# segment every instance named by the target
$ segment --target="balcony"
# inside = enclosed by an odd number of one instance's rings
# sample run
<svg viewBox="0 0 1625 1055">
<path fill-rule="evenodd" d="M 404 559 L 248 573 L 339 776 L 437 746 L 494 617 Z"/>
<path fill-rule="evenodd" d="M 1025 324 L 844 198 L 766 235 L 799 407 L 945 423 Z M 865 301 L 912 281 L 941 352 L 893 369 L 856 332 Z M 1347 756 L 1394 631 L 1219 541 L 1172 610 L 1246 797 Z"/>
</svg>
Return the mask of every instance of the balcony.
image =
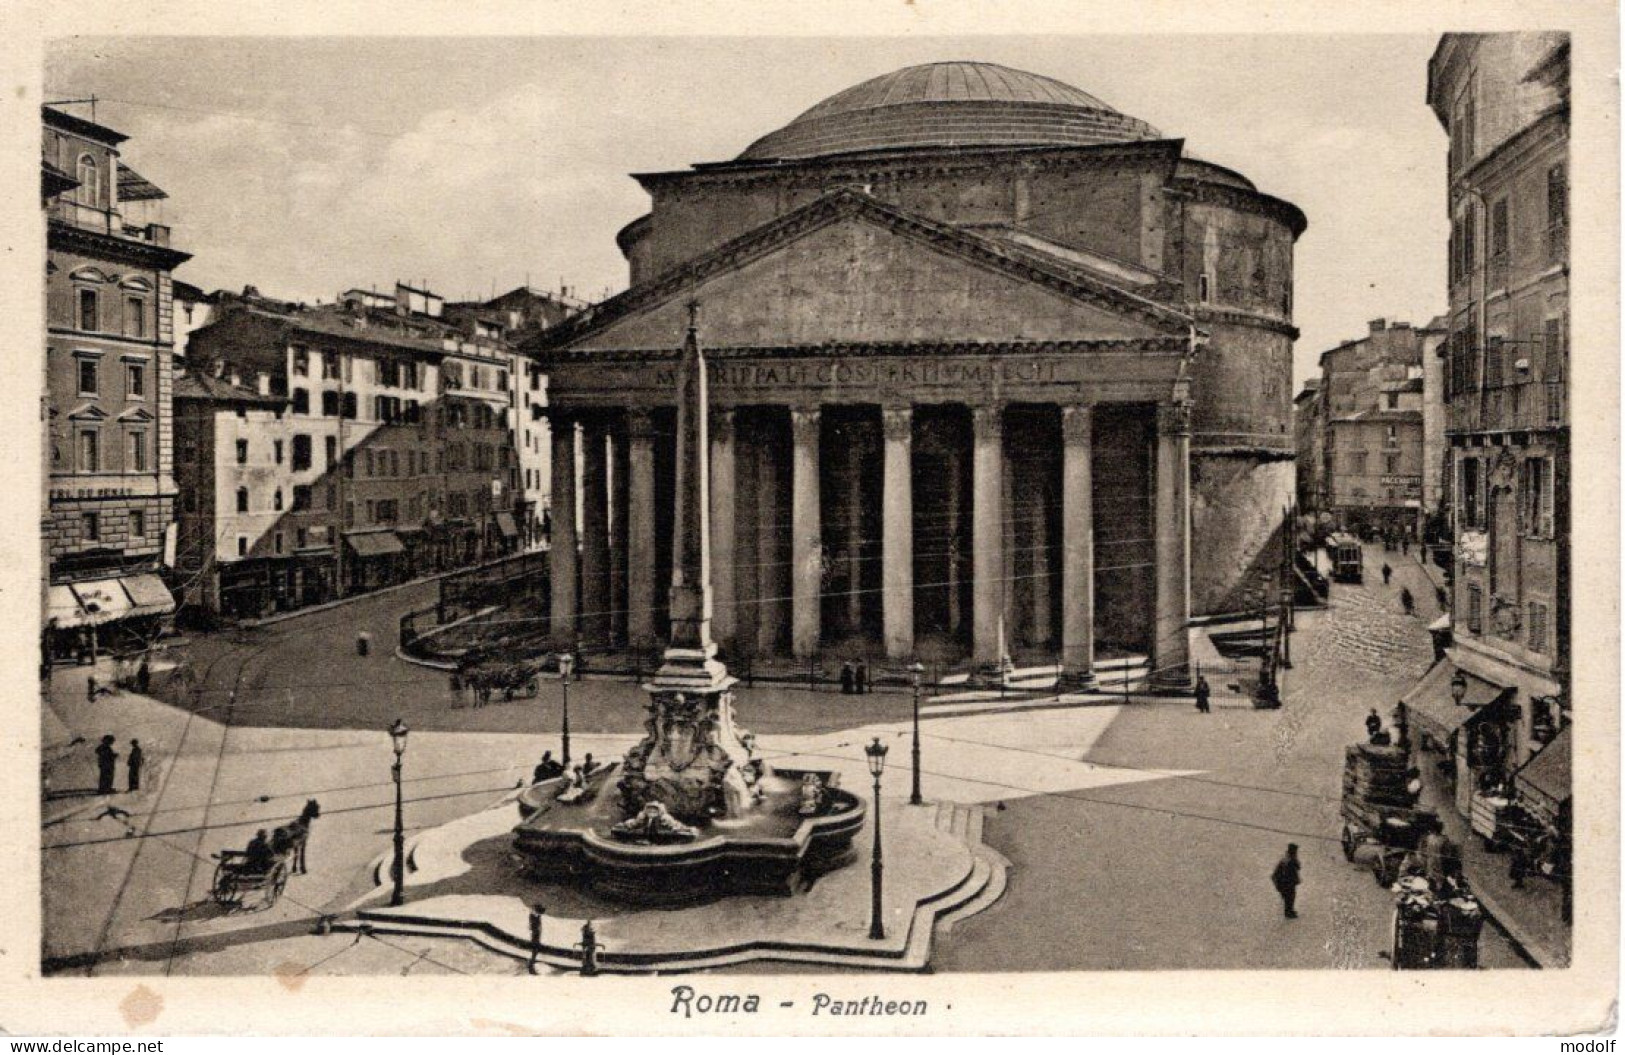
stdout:
<svg viewBox="0 0 1625 1055">
<path fill-rule="evenodd" d="M 48 214 L 51 218 L 84 230 L 125 238 L 167 248 L 170 243 L 170 227 L 163 224 L 151 223 L 141 226 L 126 224 L 121 213 L 92 207 L 69 201 L 59 200 L 51 205 Z"/>
</svg>

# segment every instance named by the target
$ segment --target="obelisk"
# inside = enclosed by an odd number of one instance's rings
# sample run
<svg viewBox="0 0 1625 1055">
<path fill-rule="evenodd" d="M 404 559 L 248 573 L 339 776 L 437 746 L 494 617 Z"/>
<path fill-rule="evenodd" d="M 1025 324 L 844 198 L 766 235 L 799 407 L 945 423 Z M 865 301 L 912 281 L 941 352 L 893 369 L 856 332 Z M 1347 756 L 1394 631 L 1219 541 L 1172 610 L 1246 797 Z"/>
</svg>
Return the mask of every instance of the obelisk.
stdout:
<svg viewBox="0 0 1625 1055">
<path fill-rule="evenodd" d="M 646 737 L 627 754 L 619 787 L 622 806 L 630 814 L 652 800 L 663 803 L 676 817 L 690 822 L 737 814 L 752 802 L 745 766 L 752 756 L 734 725 L 731 688 L 736 682 L 716 655 L 717 646 L 711 635 L 711 591 L 709 573 L 708 401 L 706 368 L 697 333 L 698 304 L 690 302 L 688 327 L 681 353 L 675 463 L 676 474 L 669 640 L 660 669 L 643 688 L 650 695 L 645 722 Z"/>
</svg>

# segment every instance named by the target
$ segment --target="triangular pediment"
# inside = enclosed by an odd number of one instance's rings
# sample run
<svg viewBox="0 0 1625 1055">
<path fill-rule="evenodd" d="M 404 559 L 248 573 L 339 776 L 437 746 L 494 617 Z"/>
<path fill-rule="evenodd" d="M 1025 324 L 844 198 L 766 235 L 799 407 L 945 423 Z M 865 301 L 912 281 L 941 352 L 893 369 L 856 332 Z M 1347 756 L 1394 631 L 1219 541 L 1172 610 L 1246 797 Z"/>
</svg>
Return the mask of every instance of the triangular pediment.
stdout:
<svg viewBox="0 0 1625 1055">
<path fill-rule="evenodd" d="M 700 301 L 704 341 L 708 347 L 800 347 L 837 344 L 1006 343 L 1062 341 L 1131 342 L 1187 336 L 1190 319 L 1175 310 L 1059 266 L 1050 267 L 1003 248 L 997 241 L 914 216 L 852 190 L 830 195 L 747 234 L 661 278 L 628 291 L 544 338 L 544 349 L 649 349 L 673 346 L 687 326 L 687 302 Z"/>
<path fill-rule="evenodd" d="M 154 416 L 144 408 L 137 407 L 126 410 L 119 415 L 117 420 L 121 422 L 150 422 L 155 420 Z"/>
<path fill-rule="evenodd" d="M 107 419 L 108 415 L 97 406 L 91 403 L 84 403 L 76 407 L 69 415 L 70 420 L 81 420 L 102 421 Z"/>
</svg>

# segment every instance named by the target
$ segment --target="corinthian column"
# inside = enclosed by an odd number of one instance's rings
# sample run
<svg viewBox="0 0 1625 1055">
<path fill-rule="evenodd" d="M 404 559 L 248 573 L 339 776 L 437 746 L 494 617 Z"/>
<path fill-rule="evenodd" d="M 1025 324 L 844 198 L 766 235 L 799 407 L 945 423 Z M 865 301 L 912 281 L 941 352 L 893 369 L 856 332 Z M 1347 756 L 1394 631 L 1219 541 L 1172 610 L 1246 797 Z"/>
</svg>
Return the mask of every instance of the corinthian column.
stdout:
<svg viewBox="0 0 1625 1055">
<path fill-rule="evenodd" d="M 648 649 L 655 647 L 656 540 L 653 426 L 649 410 L 635 409 L 628 413 L 629 462 L 628 485 L 628 528 L 627 601 L 628 640 L 631 648 Z"/>
<path fill-rule="evenodd" d="M 1190 407 L 1187 402 L 1160 404 L 1157 409 L 1156 489 L 1155 516 L 1156 607 L 1151 661 L 1153 681 L 1162 686 L 1187 686 L 1190 680 L 1188 632 L 1189 614 L 1189 509 L 1188 494 Z"/>
<path fill-rule="evenodd" d="M 712 626 L 714 635 L 725 650 L 732 650 L 737 624 L 735 577 L 736 550 L 735 499 L 735 412 L 731 409 L 712 410 L 710 421 L 710 528 L 712 596 L 713 609 Z"/>
<path fill-rule="evenodd" d="M 882 587 L 884 637 L 887 655 L 891 659 L 908 659 L 914 652 L 913 538 L 911 460 L 912 442 L 912 409 L 906 406 L 882 409 L 885 450 L 883 490 Z"/>
<path fill-rule="evenodd" d="M 550 501 L 552 528 L 549 561 L 551 600 L 550 634 L 553 646 L 558 649 L 574 649 L 577 643 L 576 624 L 578 614 L 577 565 L 575 420 L 555 411 L 550 416 L 552 483 Z"/>
<path fill-rule="evenodd" d="M 793 452 L 792 477 L 792 646 L 796 657 L 806 657 L 815 653 L 819 645 L 821 605 L 822 555 L 819 480 L 820 410 L 814 408 L 792 408 Z"/>
<path fill-rule="evenodd" d="M 973 407 L 974 438 L 973 443 L 973 660 L 979 664 L 1001 660 L 1000 629 L 1005 593 L 1003 548 L 1004 538 L 1003 510 L 1002 405 Z"/>
<path fill-rule="evenodd" d="M 1092 681 L 1093 649 L 1094 573 L 1092 479 L 1092 406 L 1085 404 L 1063 407 L 1063 455 L 1062 656 L 1064 672 L 1074 679 Z"/>
</svg>

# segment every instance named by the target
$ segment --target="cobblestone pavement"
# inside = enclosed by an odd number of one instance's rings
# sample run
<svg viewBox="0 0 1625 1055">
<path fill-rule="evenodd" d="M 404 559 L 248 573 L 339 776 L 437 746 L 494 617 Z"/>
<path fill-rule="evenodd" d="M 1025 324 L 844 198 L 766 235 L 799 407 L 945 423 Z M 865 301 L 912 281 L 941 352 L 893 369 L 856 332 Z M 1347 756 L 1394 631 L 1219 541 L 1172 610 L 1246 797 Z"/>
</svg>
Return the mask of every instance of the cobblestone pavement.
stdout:
<svg viewBox="0 0 1625 1055">
<path fill-rule="evenodd" d="M 409 668 L 383 649 L 358 663 L 352 637 L 358 621 L 383 642 L 397 613 L 422 601 L 405 591 L 345 619 L 341 610 L 192 643 L 214 697 L 194 712 L 128 693 L 86 702 L 82 669 L 59 669 L 50 684 L 51 726 L 77 768 L 103 731 L 149 744 L 156 780 L 136 799 L 92 797 L 44 829 L 46 951 L 55 973 L 272 973 L 291 982 L 307 974 L 512 973 L 515 964 L 459 941 L 312 934 L 314 921 L 365 891 L 367 865 L 388 850 L 392 801 L 386 724 L 403 711 L 414 730 L 407 758 L 408 827 L 437 825 L 481 808 L 523 779 L 543 746 L 556 749 L 558 710 L 550 698 L 475 711 L 449 711 L 441 676 Z M 989 840 L 1014 863 L 1008 893 L 992 910 L 959 924 L 938 951 L 941 970 L 1062 969 L 1129 967 L 1383 967 L 1389 896 L 1338 852 L 1336 814 L 1341 746 L 1359 736 L 1366 709 L 1387 709 L 1429 659 L 1423 620 L 1398 614 L 1397 584 L 1386 592 L 1378 586 L 1337 587 L 1330 611 L 1302 615 L 1282 711 L 1260 713 L 1224 697 L 1206 717 L 1181 701 L 957 717 L 925 724 L 925 795 L 987 804 Z M 909 698 L 901 693 L 855 697 L 761 688 L 741 692 L 741 721 L 766 737 L 763 745 L 857 759 L 860 741 L 875 733 L 905 744 Z M 224 916 L 209 902 L 214 850 L 244 844 L 256 828 L 286 822 L 313 795 L 324 807 L 312 839 L 311 875 L 298 877 L 275 909 Z M 588 681 L 571 690 L 576 749 L 610 757 L 628 746 L 641 718 L 641 693 L 628 683 Z M 1283 921 L 1266 877 L 1288 839 L 1305 847 L 1301 920 Z M 1519 963 L 1498 935 L 1487 931 L 1482 958 L 1489 967 Z M 129 809 L 129 817 L 98 816 L 107 804 Z M 1392 641 L 1392 652 L 1359 647 L 1372 640 Z"/>
</svg>

